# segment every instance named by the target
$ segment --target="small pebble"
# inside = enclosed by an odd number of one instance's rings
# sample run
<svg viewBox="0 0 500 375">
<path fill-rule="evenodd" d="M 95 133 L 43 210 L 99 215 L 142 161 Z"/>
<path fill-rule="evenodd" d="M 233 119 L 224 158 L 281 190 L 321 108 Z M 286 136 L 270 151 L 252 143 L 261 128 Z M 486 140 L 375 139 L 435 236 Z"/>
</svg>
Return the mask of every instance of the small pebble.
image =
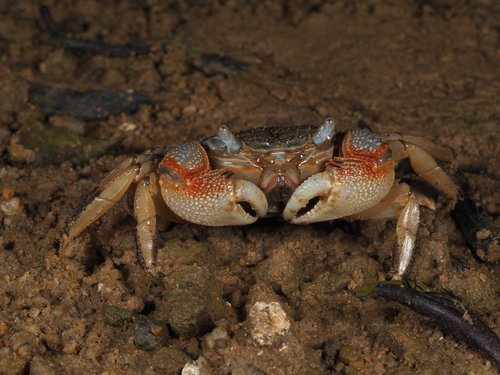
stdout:
<svg viewBox="0 0 500 375">
<path fill-rule="evenodd" d="M 339 351 L 339 360 L 349 365 L 354 362 L 358 362 L 362 360 L 362 353 L 358 350 L 350 346 L 343 346 Z"/>
<path fill-rule="evenodd" d="M 0 321 L 0 334 L 5 334 L 7 332 L 8 328 L 7 324 L 4 321 Z"/>
<path fill-rule="evenodd" d="M 184 108 L 183 108 L 182 112 L 183 116 L 192 116 L 196 113 L 197 109 L 194 105 L 190 105 Z"/>
<path fill-rule="evenodd" d="M 202 357 L 200 357 L 195 361 L 190 361 L 184 366 L 182 370 L 181 375 L 203 375 L 208 373 L 208 364 L 206 360 Z"/>
<path fill-rule="evenodd" d="M 227 332 L 224 328 L 218 327 L 217 327 L 209 334 L 205 336 L 205 343 L 208 348 L 212 349 L 216 347 L 216 342 L 220 340 L 225 340 L 229 339 Z"/>
<path fill-rule="evenodd" d="M 79 176 L 77 172 L 73 170 L 72 169 L 69 173 L 68 178 L 70 182 L 77 182 L 79 180 Z"/>
<path fill-rule="evenodd" d="M 281 89 L 277 88 L 272 90 L 271 91 L 271 95 L 275 96 L 277 99 L 281 100 L 285 100 L 288 96 L 288 91 L 284 89 Z"/>
<path fill-rule="evenodd" d="M 0 203 L 0 210 L 3 211 L 6 215 L 11 216 L 16 214 L 21 211 L 22 207 L 21 203 L 19 198 L 15 197 Z"/>
<path fill-rule="evenodd" d="M 162 332 L 164 328 L 162 326 L 158 326 L 153 325 L 150 329 L 151 333 L 155 336 L 159 336 Z"/>
<path fill-rule="evenodd" d="M 284 310 L 278 302 L 273 302 L 269 303 L 258 301 L 251 307 L 249 314 L 250 330 L 253 339 L 261 345 L 272 345 L 275 340 L 289 331 L 291 324 Z"/>
<path fill-rule="evenodd" d="M 71 340 L 65 344 L 62 350 L 64 353 L 69 354 L 76 354 L 77 352 L 78 344 L 75 340 Z"/>
<path fill-rule="evenodd" d="M 322 117 L 331 116 L 332 114 L 332 109 L 329 107 L 319 104 L 321 105 L 316 106 L 316 110 Z"/>
<path fill-rule="evenodd" d="M 1 194 L 3 199 L 8 200 L 14 197 L 14 190 L 11 188 L 4 188 Z"/>
</svg>

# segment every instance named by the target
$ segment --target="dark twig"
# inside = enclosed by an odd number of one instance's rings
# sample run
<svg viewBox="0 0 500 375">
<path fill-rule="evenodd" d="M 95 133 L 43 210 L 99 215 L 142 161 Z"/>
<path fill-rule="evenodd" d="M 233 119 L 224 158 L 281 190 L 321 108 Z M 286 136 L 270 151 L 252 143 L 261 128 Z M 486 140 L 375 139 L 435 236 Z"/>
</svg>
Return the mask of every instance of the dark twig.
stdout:
<svg viewBox="0 0 500 375">
<path fill-rule="evenodd" d="M 365 299 L 371 297 L 378 296 L 401 303 L 422 315 L 429 318 L 444 330 L 453 335 L 481 353 L 487 358 L 500 367 L 500 339 L 496 333 L 483 322 L 480 318 L 470 311 L 469 311 L 459 302 L 436 292 L 430 292 L 418 290 L 407 283 L 386 282 L 388 283 L 377 283 L 363 289 L 360 298 Z"/>
</svg>

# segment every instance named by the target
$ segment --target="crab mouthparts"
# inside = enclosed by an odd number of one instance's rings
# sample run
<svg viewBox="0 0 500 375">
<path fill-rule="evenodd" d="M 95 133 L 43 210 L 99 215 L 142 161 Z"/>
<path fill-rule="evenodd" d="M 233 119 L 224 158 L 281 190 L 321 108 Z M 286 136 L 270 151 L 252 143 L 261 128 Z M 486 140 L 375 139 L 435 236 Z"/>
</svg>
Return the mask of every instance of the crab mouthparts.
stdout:
<svg viewBox="0 0 500 375">
<path fill-rule="evenodd" d="M 301 174 L 296 164 L 286 162 L 288 163 L 278 163 L 269 165 L 265 167 L 261 174 L 257 184 L 266 196 L 269 206 L 269 214 L 278 214 L 283 211 L 283 209 L 286 203 L 295 191 L 301 180 Z"/>
</svg>

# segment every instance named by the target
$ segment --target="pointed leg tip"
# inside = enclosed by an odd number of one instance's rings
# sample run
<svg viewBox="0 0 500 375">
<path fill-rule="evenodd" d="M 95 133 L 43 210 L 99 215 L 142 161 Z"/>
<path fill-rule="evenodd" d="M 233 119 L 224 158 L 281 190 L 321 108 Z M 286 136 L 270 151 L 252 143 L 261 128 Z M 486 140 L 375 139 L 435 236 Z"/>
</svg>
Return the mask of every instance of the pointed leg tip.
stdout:
<svg viewBox="0 0 500 375">
<path fill-rule="evenodd" d="M 67 247 L 70 241 L 69 236 L 67 234 L 63 234 L 59 242 L 59 249 L 61 250 L 65 250 Z"/>
</svg>

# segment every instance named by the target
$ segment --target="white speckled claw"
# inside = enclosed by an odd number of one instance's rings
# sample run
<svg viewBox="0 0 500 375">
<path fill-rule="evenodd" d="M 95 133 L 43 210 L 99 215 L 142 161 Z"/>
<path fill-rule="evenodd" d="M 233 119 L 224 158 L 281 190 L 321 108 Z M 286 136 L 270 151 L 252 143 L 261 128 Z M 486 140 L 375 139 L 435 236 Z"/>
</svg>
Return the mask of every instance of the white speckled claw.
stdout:
<svg viewBox="0 0 500 375">
<path fill-rule="evenodd" d="M 357 129 L 347 132 L 342 144 L 342 154 L 338 157 L 334 157 L 328 164 L 324 172 L 313 175 L 299 186 L 289 200 L 283 212 L 283 218 L 297 224 L 304 224 L 331 220 L 352 215 L 365 210 L 376 204 L 388 194 L 394 182 L 394 162 L 385 160 L 384 154 L 389 146 L 371 133 Z"/>
<path fill-rule="evenodd" d="M 173 212 L 183 219 L 196 224 L 211 226 L 244 225 L 255 222 L 258 218 L 266 215 L 268 208 L 267 200 L 263 192 L 253 183 L 241 180 L 234 180 L 231 176 L 235 173 L 228 169 L 211 170 L 207 155 L 204 149 L 198 143 L 186 143 L 170 150 L 159 165 L 161 193 L 164 200 Z"/>
<path fill-rule="evenodd" d="M 325 172 L 314 175 L 299 186 L 290 199 L 283 212 L 283 218 L 295 224 L 305 224 L 336 219 L 349 216 L 367 209 L 383 198 L 390 190 L 394 181 L 393 169 L 384 170 L 378 178 L 368 178 L 364 175 L 353 179 L 365 166 L 362 163 L 339 169 L 333 166 L 328 166 Z M 343 175 L 346 171 L 353 174 L 349 179 L 345 179 Z"/>
</svg>

